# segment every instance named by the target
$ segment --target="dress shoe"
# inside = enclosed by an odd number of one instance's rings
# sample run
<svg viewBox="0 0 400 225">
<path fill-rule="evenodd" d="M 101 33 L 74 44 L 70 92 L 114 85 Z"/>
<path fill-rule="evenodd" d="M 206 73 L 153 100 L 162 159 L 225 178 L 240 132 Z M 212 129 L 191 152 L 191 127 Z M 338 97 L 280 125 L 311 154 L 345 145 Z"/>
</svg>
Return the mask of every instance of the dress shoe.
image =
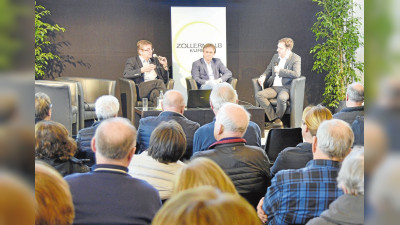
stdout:
<svg viewBox="0 0 400 225">
<path fill-rule="evenodd" d="M 271 126 L 273 127 L 271 128 L 283 128 L 284 126 L 283 127 L 283 122 L 279 119 L 277 119 L 273 121 Z"/>
</svg>

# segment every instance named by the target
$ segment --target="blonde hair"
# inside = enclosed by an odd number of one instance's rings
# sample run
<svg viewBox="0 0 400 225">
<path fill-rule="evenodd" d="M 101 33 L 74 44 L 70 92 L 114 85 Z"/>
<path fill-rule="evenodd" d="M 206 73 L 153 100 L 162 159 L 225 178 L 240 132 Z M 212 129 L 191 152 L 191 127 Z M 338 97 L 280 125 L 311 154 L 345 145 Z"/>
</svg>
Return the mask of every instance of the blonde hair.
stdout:
<svg viewBox="0 0 400 225">
<path fill-rule="evenodd" d="M 185 166 L 181 168 L 178 172 L 175 177 L 173 191 L 173 195 L 181 191 L 188 189 L 205 185 L 209 185 L 220 189 L 221 191 L 236 194 L 238 194 L 236 189 L 234 185 L 231 180 L 219 166 L 214 162 L 207 158 L 201 157 L 193 160 Z"/>
<path fill-rule="evenodd" d="M 35 188 L 36 210 L 36 215 L 35 224 L 48 224 L 67 225 L 72 224 L 75 216 L 73 203 L 71 194 L 67 183 L 57 171 L 44 163 L 36 162 L 35 165 Z"/>
<path fill-rule="evenodd" d="M 142 46 L 151 45 L 152 47 L 152 43 L 150 41 L 144 40 L 139 40 L 137 43 L 137 50 L 139 53 L 139 49 L 140 50 L 144 47 Z"/>
<path fill-rule="evenodd" d="M 319 105 L 311 107 L 304 117 L 304 119 L 303 120 L 307 127 L 309 129 L 312 136 L 316 136 L 316 135 L 318 128 L 323 121 L 332 119 L 332 115 L 331 111 L 327 108 L 321 105 Z"/>
<path fill-rule="evenodd" d="M 162 225 L 166 224 L 171 225 L 219 225 L 223 224 L 238 225 L 246 224 L 247 225 L 261 225 L 261 222 L 258 218 L 255 210 L 242 196 L 229 193 L 224 193 L 215 188 L 208 186 L 203 186 L 184 191 L 173 197 L 165 203 L 163 207 L 158 211 L 153 220 L 152 225 Z"/>
</svg>

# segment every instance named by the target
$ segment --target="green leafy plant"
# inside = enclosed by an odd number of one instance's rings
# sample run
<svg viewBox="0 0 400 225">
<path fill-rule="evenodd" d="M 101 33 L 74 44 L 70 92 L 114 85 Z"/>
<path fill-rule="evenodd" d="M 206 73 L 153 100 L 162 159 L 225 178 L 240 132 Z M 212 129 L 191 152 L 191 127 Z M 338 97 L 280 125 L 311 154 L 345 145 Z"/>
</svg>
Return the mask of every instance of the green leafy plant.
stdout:
<svg viewBox="0 0 400 225">
<path fill-rule="evenodd" d="M 326 73 L 325 82 L 325 89 L 323 103 L 330 107 L 337 107 L 340 101 L 345 100 L 347 85 L 355 81 L 359 81 L 360 77 L 357 75 L 357 71 L 364 72 L 364 63 L 356 61 L 356 50 L 363 45 L 360 29 L 361 24 L 360 19 L 355 16 L 354 7 L 360 7 L 351 0 L 312 0 L 316 3 L 323 9 L 316 14 L 317 20 L 314 24 L 311 29 L 315 36 L 317 43 L 309 52 L 313 53 L 314 63 L 312 70 L 318 73 Z"/>
<path fill-rule="evenodd" d="M 46 71 L 50 61 L 53 60 L 59 60 L 60 58 L 58 55 L 54 54 L 50 51 L 48 47 L 52 44 L 49 38 L 50 32 L 60 32 L 58 31 L 64 32 L 66 29 L 61 27 L 57 24 L 51 25 L 43 20 L 45 16 L 51 15 L 51 12 L 44 7 L 40 5 L 36 5 L 36 0 L 35 2 L 35 78 L 42 78 L 46 76 Z"/>
</svg>

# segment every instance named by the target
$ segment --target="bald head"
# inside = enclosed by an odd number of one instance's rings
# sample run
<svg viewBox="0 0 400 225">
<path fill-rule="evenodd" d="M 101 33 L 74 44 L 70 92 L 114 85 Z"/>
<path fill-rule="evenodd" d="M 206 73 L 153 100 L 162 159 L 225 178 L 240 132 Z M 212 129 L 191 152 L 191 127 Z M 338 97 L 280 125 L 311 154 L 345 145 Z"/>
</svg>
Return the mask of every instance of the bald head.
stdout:
<svg viewBox="0 0 400 225">
<path fill-rule="evenodd" d="M 163 110 L 164 111 L 171 111 L 183 114 L 183 113 L 185 106 L 184 98 L 182 94 L 178 91 L 174 90 L 170 90 L 165 93 L 162 104 Z"/>
<path fill-rule="evenodd" d="M 246 131 L 249 123 L 250 118 L 250 114 L 241 106 L 233 103 L 225 103 L 220 109 L 216 117 L 216 122 L 214 128 L 214 135 L 217 140 L 227 137 L 242 137 Z"/>
<path fill-rule="evenodd" d="M 224 83 L 220 83 L 214 86 L 210 95 L 210 101 L 214 110 L 214 112 L 218 112 L 223 105 L 224 104 L 228 102 L 233 103 L 237 103 L 238 97 L 236 92 L 231 85 L 225 82 Z"/>
<path fill-rule="evenodd" d="M 108 119 L 102 122 L 97 129 L 93 140 L 92 141 L 92 145 L 95 144 L 96 158 L 99 153 L 103 158 L 114 160 L 124 160 L 135 147 L 136 143 L 136 131 L 135 126 L 131 125 L 130 121 L 124 118 L 118 118 L 114 118 Z"/>
<path fill-rule="evenodd" d="M 347 101 L 346 103 L 347 107 L 353 107 L 360 106 L 363 104 L 364 100 L 364 85 L 358 82 L 357 82 L 350 84 L 347 89 Z"/>
</svg>

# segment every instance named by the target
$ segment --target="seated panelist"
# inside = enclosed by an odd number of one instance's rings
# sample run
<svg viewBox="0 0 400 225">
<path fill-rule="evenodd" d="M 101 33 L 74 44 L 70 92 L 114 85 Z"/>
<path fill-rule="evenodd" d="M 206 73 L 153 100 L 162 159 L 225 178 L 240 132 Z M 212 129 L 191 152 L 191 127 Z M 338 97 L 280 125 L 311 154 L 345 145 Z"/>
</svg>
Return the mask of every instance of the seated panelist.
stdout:
<svg viewBox="0 0 400 225">
<path fill-rule="evenodd" d="M 219 58 L 213 58 L 216 52 L 216 47 L 212 44 L 208 43 L 203 46 L 203 58 L 193 62 L 192 67 L 191 74 L 193 78 L 196 82 L 200 90 L 201 89 L 212 89 L 213 86 L 218 83 L 225 82 L 232 77 L 232 73 L 222 62 Z"/>
</svg>

